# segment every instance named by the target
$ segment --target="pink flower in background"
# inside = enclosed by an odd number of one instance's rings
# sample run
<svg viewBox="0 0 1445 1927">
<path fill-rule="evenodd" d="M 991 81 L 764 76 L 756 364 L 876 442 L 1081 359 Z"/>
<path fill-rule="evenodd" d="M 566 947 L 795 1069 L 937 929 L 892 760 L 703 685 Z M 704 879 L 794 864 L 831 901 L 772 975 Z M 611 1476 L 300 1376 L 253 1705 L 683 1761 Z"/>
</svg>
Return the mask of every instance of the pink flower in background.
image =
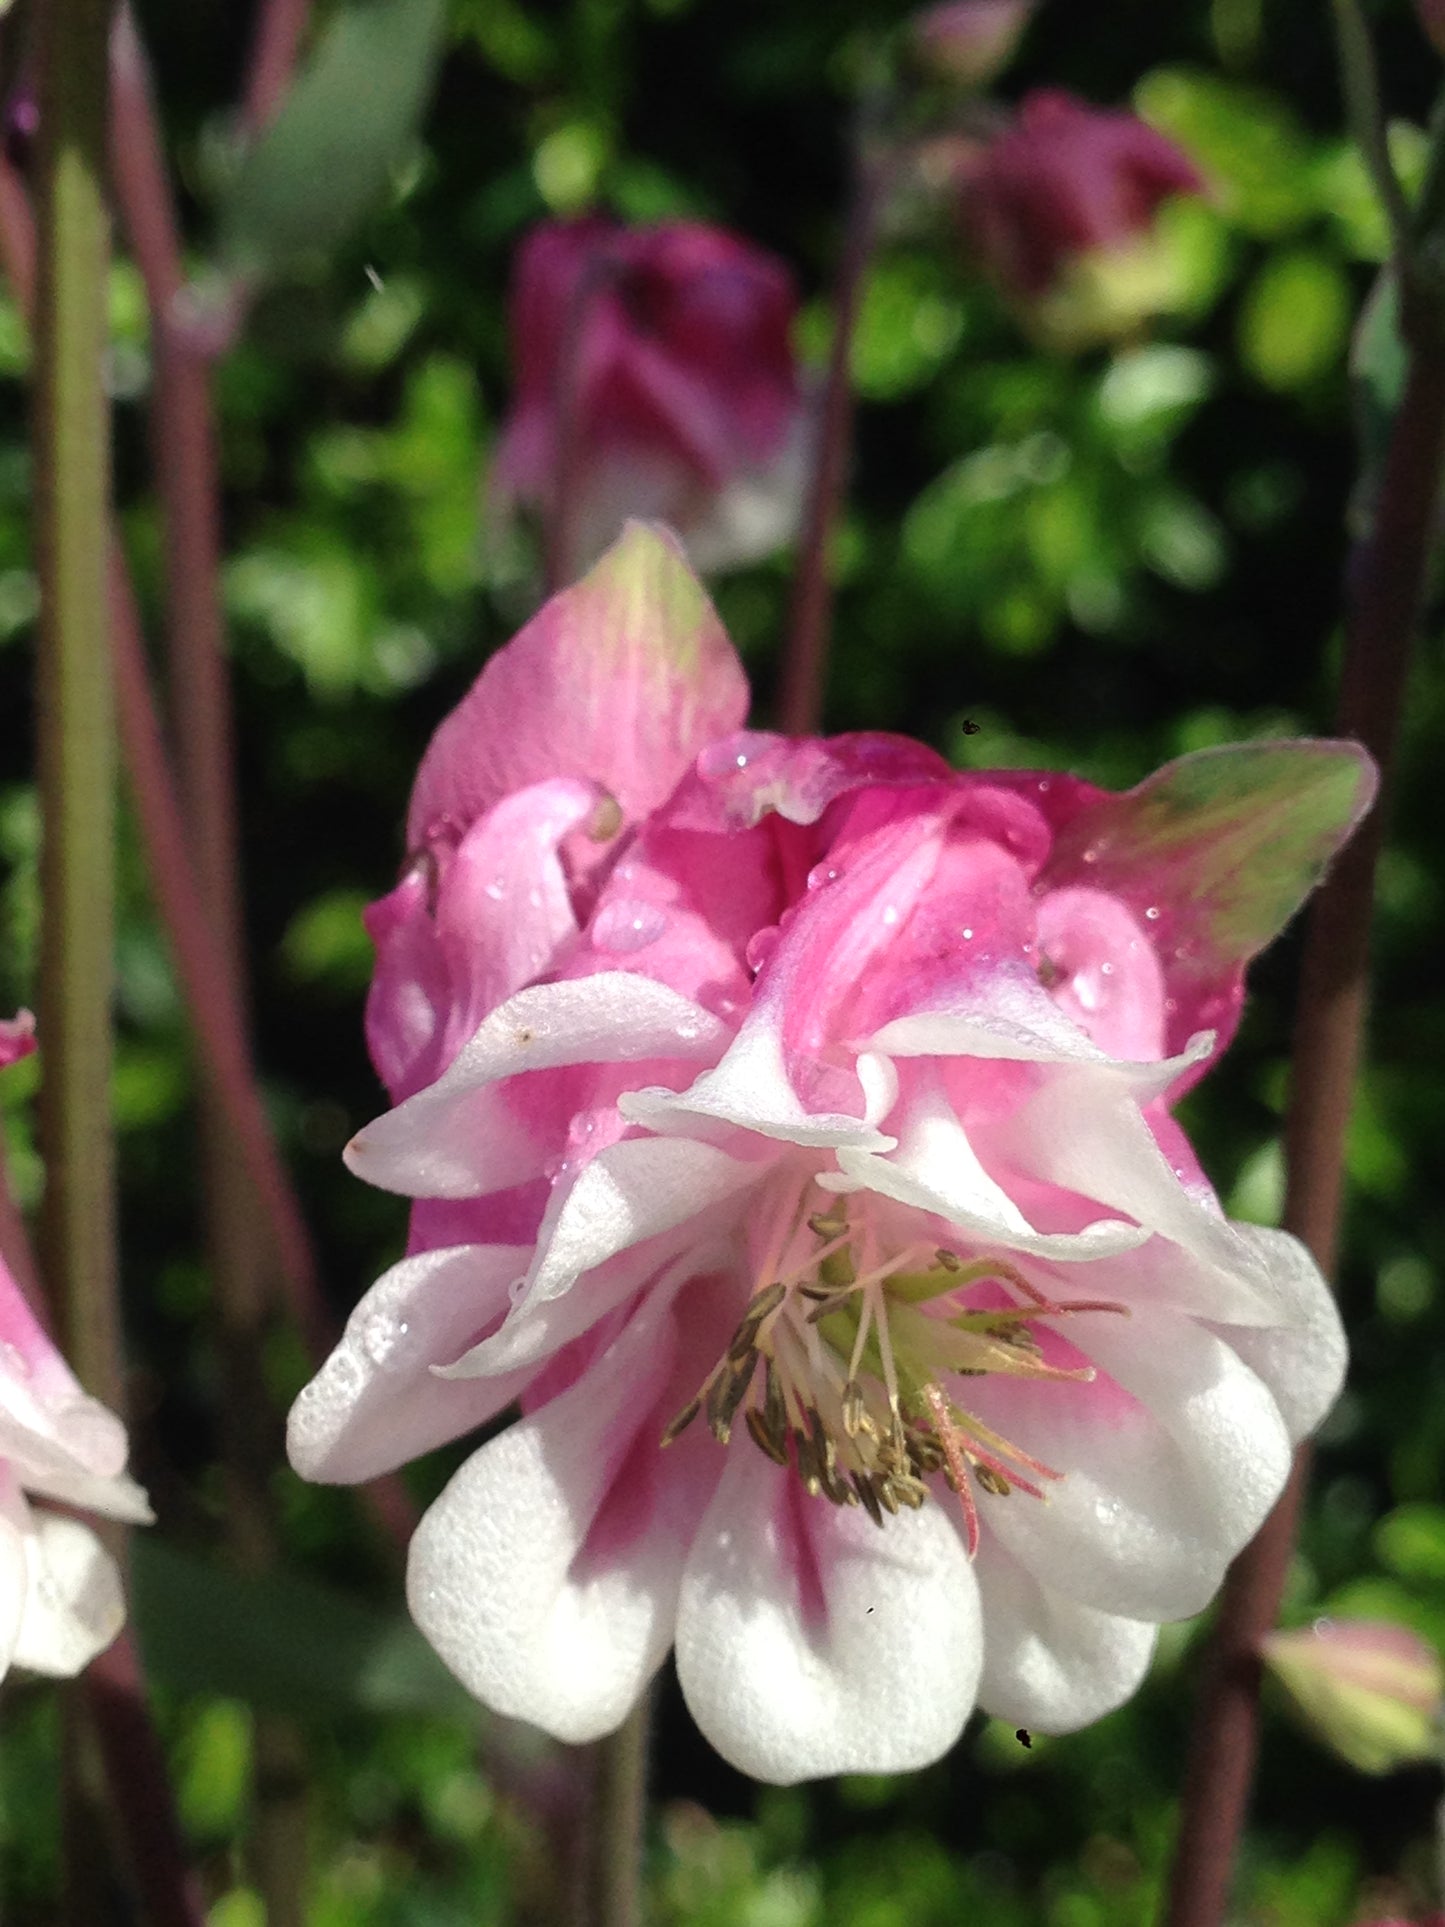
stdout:
<svg viewBox="0 0 1445 1927">
<path fill-rule="evenodd" d="M 1159 1622 L 1198 1612 L 1282 1489 L 1293 1443 L 1317 1423 L 1339 1388 L 1344 1345 L 1330 1297 L 1304 1249 L 1283 1233 L 1227 1223 L 1169 1108 L 1235 1028 L 1245 960 L 1278 930 L 1370 799 L 1372 772 L 1352 744 L 1269 744 L 1187 757 L 1123 796 L 1036 771 L 960 775 L 923 746 L 881 735 L 798 741 L 741 732 L 747 690 L 711 607 L 667 540 L 635 526 L 584 583 L 545 606 L 436 734 L 412 797 L 409 873 L 372 916 L 379 951 L 368 1036 L 397 1105 L 351 1145 L 353 1169 L 415 1199 L 410 1255 L 377 1283 L 291 1417 L 292 1462 L 314 1479 L 363 1480 L 520 1405 L 520 1417 L 466 1461 L 414 1537 L 408 1591 L 417 1623 L 485 1703 L 578 1742 L 617 1725 L 671 1646 L 693 1715 L 724 1756 L 765 1780 L 919 1766 L 949 1747 L 975 1704 L 1015 1724 L 1066 1731 L 1118 1705 L 1143 1677 Z"/>
<path fill-rule="evenodd" d="M 1285 1688 L 1302 1719 L 1314 1734 L 1360 1771 L 1384 1774 L 1412 1761 L 1432 1759 L 1439 1753 L 1441 1716 L 1445 1711 L 1445 1678 L 1439 1654 L 1420 1634 L 1394 1621 L 1325 1615 L 1306 1627 L 1270 1633 L 1261 1646 L 1265 1664 Z"/>
<path fill-rule="evenodd" d="M 789 337 L 798 301 L 790 273 L 775 257 L 724 230 L 685 221 L 633 228 L 596 216 L 536 227 L 519 250 L 510 297 L 510 329 L 516 392 L 497 455 L 496 480 L 503 493 L 536 508 L 545 520 L 564 514 L 567 572 L 578 575 L 615 539 L 629 515 L 656 516 L 681 532 L 695 566 L 711 570 L 758 558 L 788 540 L 799 513 L 807 426 Z"/>
<path fill-rule="evenodd" d="M 124 1473 L 128 1447 L 124 1427 L 114 1415 L 83 1392 L 65 1362 L 38 1323 L 4 1260 L 0 1257 L 0 1674 L 12 1664 L 49 1675 L 72 1676 L 113 1640 L 124 1619 L 124 1598 L 115 1564 L 88 1526 L 29 1502 L 46 1498 L 134 1523 L 151 1519 L 144 1493 Z M 25 1012 L 0 1024 L 0 1068 L 28 1055 L 35 1047 L 33 1017 Z"/>
<path fill-rule="evenodd" d="M 1175 144 L 1129 112 L 1098 109 L 1061 90 L 1044 89 L 1025 96 L 1015 122 L 971 155 L 959 172 L 960 207 L 964 226 L 983 264 L 1011 297 L 1045 330 L 1082 339 L 1124 332 L 1161 305 L 1160 262 L 1153 236 L 1159 209 L 1170 198 L 1204 193 L 1204 181 L 1191 161 Z"/>
</svg>

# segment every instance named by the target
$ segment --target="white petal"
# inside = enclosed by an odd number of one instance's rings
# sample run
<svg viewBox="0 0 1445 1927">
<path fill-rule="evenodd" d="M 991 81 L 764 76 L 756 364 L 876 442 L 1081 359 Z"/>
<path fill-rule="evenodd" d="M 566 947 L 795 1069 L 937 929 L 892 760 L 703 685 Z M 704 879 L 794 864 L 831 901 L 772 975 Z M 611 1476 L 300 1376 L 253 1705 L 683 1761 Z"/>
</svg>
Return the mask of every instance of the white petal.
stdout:
<svg viewBox="0 0 1445 1927">
<path fill-rule="evenodd" d="M 885 1086 L 876 1064 L 869 1063 L 866 1082 L 860 1077 L 860 1103 L 865 1115 L 814 1113 L 804 1107 L 786 1070 L 776 1000 L 772 1006 L 756 1005 L 720 1062 L 683 1091 L 645 1090 L 624 1095 L 618 1106 L 627 1119 L 659 1132 L 692 1132 L 701 1124 L 736 1126 L 795 1145 L 830 1148 L 845 1144 L 873 1150 L 893 1149 L 894 1140 L 879 1132 L 866 1114 Z"/>
<path fill-rule="evenodd" d="M 347 1161 L 354 1173 L 379 1187 L 418 1197 L 470 1197 L 503 1189 L 537 1176 L 559 1147 L 534 1141 L 519 1110 L 495 1086 L 519 1074 L 577 1064 L 715 1058 L 729 1034 L 717 1018 L 668 987 L 631 972 L 602 972 L 586 978 L 522 990 L 489 1015 L 439 1080 L 361 1130 L 347 1148 Z"/>
<path fill-rule="evenodd" d="M 319 1372 L 297 1397 L 288 1421 L 288 1455 L 300 1476 L 317 1482 L 352 1483 L 375 1477 L 485 1422 L 517 1397 L 530 1372 L 498 1378 L 451 1381 L 438 1377 L 432 1367 L 449 1364 L 509 1310 L 511 1287 L 525 1274 L 530 1247 L 467 1246 L 424 1252 L 401 1261 L 378 1280 L 352 1313 L 343 1336 Z"/>
<path fill-rule="evenodd" d="M 1272 1327 L 1211 1326 L 1270 1388 L 1294 1443 L 1312 1434 L 1332 1407 L 1342 1386 L 1347 1361 L 1346 1339 L 1334 1297 L 1308 1250 L 1297 1239 L 1282 1231 L 1239 1224 L 1232 1228 L 1257 1254 L 1268 1275 L 1281 1323 Z"/>
<path fill-rule="evenodd" d="M 1009 1724 L 1056 1735 L 1077 1730 L 1117 1708 L 1135 1692 L 1148 1670 L 1158 1631 L 1153 1624 L 1100 1612 L 1070 1599 L 1039 1582 L 1005 1551 L 992 1534 L 986 1534 L 973 1568 L 983 1607 L 984 1663 L 978 1699 L 983 1711 Z"/>
<path fill-rule="evenodd" d="M 1244 1324 L 1270 1324 L 1278 1319 L 1280 1304 L 1261 1254 L 1205 1199 L 1189 1190 L 1171 1167 L 1129 1090 L 1122 1084 L 1090 1070 L 1074 1070 L 1049 1078 L 1041 1090 L 991 1134 L 988 1147 L 1026 1172 L 1130 1216 L 1177 1248 L 1154 1254 L 1162 1271 L 1171 1275 L 1171 1296 L 1176 1304 L 1185 1300 L 1201 1315 Z"/>
<path fill-rule="evenodd" d="M 1226 1344 L 1188 1319 L 1169 1313 L 1137 1310 L 1127 1319 L 1100 1313 L 1069 1327 L 1068 1336 L 1123 1388 L 1126 1398 L 1105 1383 L 1086 1385 L 989 1377 L 970 1381 L 960 1401 L 1006 1437 L 1064 1475 L 1040 1501 L 1018 1491 L 1002 1498 L 980 1491 L 977 1501 L 991 1531 L 1043 1583 L 1101 1611 L 1156 1621 L 1185 1617 L 1203 1608 L 1217 1588 L 1228 1563 L 1256 1531 L 1282 1489 L 1290 1466 L 1290 1445 L 1281 1417 L 1266 1388 Z"/>
<path fill-rule="evenodd" d="M 624 1141 L 603 1151 L 585 1165 L 569 1189 L 554 1199 L 537 1241 L 537 1256 L 518 1301 L 532 1306 L 567 1293 L 579 1277 L 629 1248 L 685 1226 L 689 1236 L 703 1237 L 702 1215 L 756 1183 L 769 1170 L 766 1164 L 738 1160 L 712 1146 L 689 1140 L 648 1138 Z"/>
<path fill-rule="evenodd" d="M 28 1577 L 24 1611 L 13 1656 L 14 1663 L 31 1671 L 58 1677 L 73 1677 L 114 1640 L 125 1620 L 125 1602 L 119 1571 L 94 1532 L 79 1521 L 42 1511 L 32 1514 L 32 1528 L 26 1538 Z"/>
<path fill-rule="evenodd" d="M 29 1491 L 132 1523 L 150 1523 L 152 1516 L 144 1491 L 122 1471 L 128 1449 L 124 1424 L 103 1405 L 81 1392 L 65 1370 L 41 1397 L 35 1383 L 13 1378 L 5 1385 L 3 1406 L 0 1410 L 0 1457 L 8 1461 L 21 1485 Z"/>
<path fill-rule="evenodd" d="M 1166 1091 L 1182 1074 L 1210 1055 L 1217 1041 L 1214 1031 L 1192 1035 L 1184 1051 L 1171 1059 L 1137 1062 L 1109 1058 L 1051 999 L 1004 973 L 989 979 L 989 1000 L 965 1011 L 917 1012 L 891 1021 L 870 1039 L 870 1048 L 897 1057 L 939 1056 L 1032 1062 L 1051 1065 L 1088 1065 L 1109 1073 L 1142 1104 Z"/>
<path fill-rule="evenodd" d="M 12 1661 L 23 1621 L 30 1576 L 27 1546 L 31 1528 L 30 1510 L 9 1468 L 0 1462 L 0 1678 L 4 1675 Z"/>
<path fill-rule="evenodd" d="M 980 1242 L 1067 1262 L 1116 1255 L 1145 1243 L 1147 1231 L 1121 1221 L 1102 1220 L 1074 1234 L 1045 1234 L 1034 1231 L 1005 1190 L 984 1171 L 953 1109 L 934 1078 L 924 1077 L 917 1082 L 902 1120 L 897 1153 L 887 1158 L 845 1147 L 836 1152 L 842 1178 L 826 1174 L 818 1180 L 824 1188 L 839 1191 L 862 1188 L 939 1215 Z"/>
<path fill-rule="evenodd" d="M 496 1712 L 529 1721 L 570 1744 L 594 1740 L 620 1724 L 668 1648 L 686 1536 L 676 1504 L 656 1503 L 646 1528 L 620 1551 L 589 1558 L 586 1538 L 615 1480 L 638 1475 L 626 1458 L 666 1382 L 676 1343 L 673 1315 L 663 1295 L 655 1293 L 609 1348 L 568 1391 L 485 1446 L 462 1468 L 424 1517 L 411 1543 L 407 1594 L 416 1623 L 468 1689 Z"/>
<path fill-rule="evenodd" d="M 880 1531 L 861 1510 L 839 1509 L 805 1494 L 794 1473 L 778 1468 L 740 1438 L 689 1557 L 678 1608 L 677 1665 L 684 1696 L 702 1732 L 725 1758 L 757 1779 L 785 1784 L 840 1772 L 895 1772 L 928 1765 L 955 1743 L 972 1708 L 981 1662 L 981 1629 L 976 1585 L 960 1539 L 938 1506 L 890 1518 Z"/>
</svg>

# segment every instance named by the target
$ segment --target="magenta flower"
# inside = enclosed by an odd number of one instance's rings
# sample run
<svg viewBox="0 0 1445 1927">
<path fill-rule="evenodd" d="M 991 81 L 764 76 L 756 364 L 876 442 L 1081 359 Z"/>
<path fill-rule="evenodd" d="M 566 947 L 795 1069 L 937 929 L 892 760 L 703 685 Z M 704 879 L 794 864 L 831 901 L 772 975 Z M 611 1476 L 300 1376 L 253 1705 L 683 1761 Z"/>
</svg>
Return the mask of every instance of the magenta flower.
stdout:
<svg viewBox="0 0 1445 1927">
<path fill-rule="evenodd" d="M 616 538 L 628 516 L 656 516 L 680 530 L 696 566 L 711 570 L 763 556 L 788 538 L 798 517 L 805 457 L 805 418 L 789 335 L 798 303 L 791 275 L 777 258 L 723 230 L 685 221 L 632 229 L 600 216 L 534 228 L 519 251 L 510 298 L 510 332 L 517 390 L 497 457 L 496 478 L 503 495 L 531 505 L 548 521 L 564 515 L 567 573 L 580 573 Z"/>
<path fill-rule="evenodd" d="M 1042 89 L 1025 96 L 1016 119 L 962 166 L 960 184 L 963 225 L 984 264 L 1004 290 L 1047 331 L 1086 337 L 1127 331 L 1160 303 L 1157 252 L 1151 245 L 1158 209 L 1173 196 L 1202 194 L 1205 185 L 1195 166 L 1175 144 L 1129 112 L 1098 109 L 1061 90 Z"/>
<path fill-rule="evenodd" d="M 1007 65 L 1033 12 L 1035 0 L 943 0 L 913 16 L 909 31 L 915 55 L 929 70 L 945 80 L 970 88 L 986 85 Z"/>
<path fill-rule="evenodd" d="M 416 1199 L 410 1254 L 375 1285 L 290 1419 L 292 1462 L 313 1479 L 363 1480 L 520 1405 L 521 1417 L 472 1455 L 427 1514 L 412 1544 L 408 1592 L 417 1622 L 461 1679 L 490 1706 L 580 1742 L 617 1726 L 671 1645 L 693 1715 L 723 1755 L 765 1780 L 921 1766 L 951 1745 L 975 1703 L 1015 1724 L 1066 1731 L 1118 1705 L 1143 1677 L 1159 1622 L 1198 1612 L 1281 1491 L 1293 1442 L 1317 1423 L 1338 1390 L 1345 1349 L 1330 1297 L 1304 1249 L 1282 1233 L 1227 1223 L 1168 1108 L 1234 1030 L 1245 960 L 1279 928 L 1370 799 L 1372 771 L 1352 744 L 1271 744 L 1188 757 L 1122 797 L 1064 775 L 955 772 L 925 747 L 879 734 L 796 741 L 741 732 L 747 690 L 716 617 L 672 545 L 634 526 L 585 582 L 545 606 L 437 732 L 412 796 L 408 875 L 372 915 L 379 956 L 368 1020 L 373 1053 L 397 1103 L 349 1148 L 357 1173 Z"/>
</svg>

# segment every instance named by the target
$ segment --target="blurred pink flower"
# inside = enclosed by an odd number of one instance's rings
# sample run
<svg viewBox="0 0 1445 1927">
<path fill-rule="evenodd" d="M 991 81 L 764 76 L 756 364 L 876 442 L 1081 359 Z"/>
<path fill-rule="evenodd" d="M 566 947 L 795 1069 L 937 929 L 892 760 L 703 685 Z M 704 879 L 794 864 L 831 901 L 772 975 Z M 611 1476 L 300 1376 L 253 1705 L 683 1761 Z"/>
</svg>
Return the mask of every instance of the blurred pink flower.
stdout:
<svg viewBox="0 0 1445 1927">
<path fill-rule="evenodd" d="M 791 275 L 778 259 L 725 230 L 687 221 L 635 228 L 595 216 L 535 228 L 519 249 L 509 301 L 516 397 L 501 438 L 495 474 L 502 496 L 528 503 L 546 519 L 565 514 L 567 571 L 578 575 L 616 538 L 628 516 L 654 516 L 679 530 L 696 567 L 713 570 L 758 558 L 789 539 L 800 509 L 807 425 L 789 336 L 798 302 Z"/>
<path fill-rule="evenodd" d="M 144 1523 L 151 1517 L 143 1492 L 124 1473 L 128 1445 L 123 1425 L 112 1413 L 83 1393 L 62 1357 L 39 1326 L 9 1270 L 0 1259 L 0 1672 L 12 1664 L 47 1674 L 73 1676 L 114 1638 L 124 1618 L 124 1600 L 115 1564 L 91 1530 L 79 1521 L 30 1504 L 30 1499 L 50 1499 L 124 1520 Z"/>
<path fill-rule="evenodd" d="M 915 15 L 910 25 L 910 35 L 917 57 L 941 78 L 970 87 L 984 86 L 1006 66 L 1034 10 L 1035 0 L 946 0 Z"/>
<path fill-rule="evenodd" d="M 950 1746 L 975 1703 L 1016 1725 L 1066 1731 L 1118 1705 L 1144 1675 L 1158 1622 L 1198 1612 L 1280 1493 L 1291 1452 L 1336 1395 L 1345 1351 L 1332 1301 L 1303 1247 L 1282 1233 L 1226 1222 L 1169 1108 L 1235 1028 L 1245 960 L 1280 927 L 1369 800 L 1369 763 L 1352 744 L 1266 744 L 1184 758 L 1125 796 L 1036 771 L 960 775 L 923 746 L 878 734 L 798 741 L 741 732 L 747 689 L 714 613 L 672 546 L 635 526 L 582 585 L 547 604 L 437 732 L 411 802 L 412 868 L 372 920 L 380 951 L 368 1035 L 397 1107 L 359 1134 L 348 1155 L 359 1175 L 415 1198 L 410 1255 L 375 1285 L 290 1419 L 292 1462 L 313 1479 L 363 1480 L 520 1405 L 522 1417 L 470 1457 L 426 1516 L 412 1544 L 408 1591 L 417 1623 L 484 1702 L 578 1742 L 616 1727 L 671 1644 L 698 1725 L 729 1760 L 765 1780 L 919 1766 Z"/>
<path fill-rule="evenodd" d="M 1191 161 L 1172 142 L 1129 112 L 1096 108 L 1063 91 L 1049 89 L 1026 95 L 1015 122 L 972 154 L 959 173 L 963 223 L 985 266 L 1011 297 L 1048 326 L 1104 335 L 1132 328 L 1155 303 L 1156 279 L 1150 246 L 1158 210 L 1171 197 L 1202 194 L 1205 184 Z"/>
<path fill-rule="evenodd" d="M 35 1019 L 30 1010 L 22 1009 L 11 1019 L 0 1019 L 0 1070 L 32 1054 L 36 1050 Z"/>
</svg>

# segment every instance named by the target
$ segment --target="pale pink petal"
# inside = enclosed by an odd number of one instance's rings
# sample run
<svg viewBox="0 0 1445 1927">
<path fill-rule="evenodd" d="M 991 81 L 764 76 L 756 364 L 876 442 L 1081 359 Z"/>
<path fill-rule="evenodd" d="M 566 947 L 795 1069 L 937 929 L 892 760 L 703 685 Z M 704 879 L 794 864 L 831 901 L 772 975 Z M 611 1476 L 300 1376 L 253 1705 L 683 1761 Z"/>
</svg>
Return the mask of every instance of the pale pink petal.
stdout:
<svg viewBox="0 0 1445 1927">
<path fill-rule="evenodd" d="M 1308 1437 L 1321 1423 L 1340 1393 L 1347 1362 L 1346 1340 L 1334 1297 L 1310 1253 L 1298 1240 L 1283 1231 L 1237 1224 L 1233 1230 L 1255 1253 L 1267 1273 L 1279 1322 L 1261 1327 L 1210 1324 L 1270 1389 L 1294 1443 Z"/>
<path fill-rule="evenodd" d="M 1069 1338 L 1106 1374 L 1089 1385 L 988 1377 L 968 1381 L 962 1402 L 999 1432 L 1063 1475 L 1039 1500 L 1017 1491 L 1002 1497 L 979 1491 L 978 1503 L 987 1527 L 1038 1580 L 1104 1612 L 1153 1621 L 1180 1618 L 1201 1610 L 1219 1585 L 1226 1565 L 1256 1531 L 1282 1489 L 1291 1463 L 1288 1435 L 1269 1392 L 1227 1344 L 1178 1315 L 1137 1310 L 1129 1318 L 1103 1313 L 1069 1323 Z"/>
<path fill-rule="evenodd" d="M 6 1673 L 13 1660 L 23 1621 L 30 1580 L 28 1545 L 30 1526 L 30 1510 L 11 1469 L 0 1461 L 0 1678 Z"/>
<path fill-rule="evenodd" d="M 720 1021 L 668 987 L 626 972 L 608 971 L 585 978 L 523 990 L 486 1019 L 440 1079 L 360 1131 L 347 1148 L 347 1163 L 356 1174 L 379 1187 L 421 1197 L 468 1197 L 505 1189 L 542 1174 L 565 1140 L 574 1105 L 562 1116 L 544 1114 L 529 1131 L 525 1091 L 498 1089 L 504 1080 L 571 1064 L 704 1060 L 717 1054 L 728 1034 Z"/>
<path fill-rule="evenodd" d="M 703 746 L 741 725 L 748 706 L 747 681 L 711 605 L 670 536 L 634 522 L 583 581 L 551 599 L 519 635 L 488 662 L 471 691 L 437 730 L 421 767 L 408 813 L 408 844 L 421 850 L 443 824 L 468 825 L 507 794 L 548 778 L 566 776 L 597 784 L 614 797 L 630 820 L 663 802 Z"/>
<path fill-rule="evenodd" d="M 1048 891 L 1038 903 L 1038 947 L 1040 967 L 1052 977 L 1051 996 L 1107 1056 L 1118 1060 L 1147 1061 L 1166 1057 L 1166 1000 L 1164 970 L 1145 926 L 1121 900 L 1101 890 L 1077 887 Z"/>
<path fill-rule="evenodd" d="M 678 1607 L 677 1665 L 684 1696 L 702 1732 L 732 1765 L 760 1780 L 783 1784 L 845 1772 L 898 1772 L 924 1766 L 941 1756 L 958 1738 L 973 1706 L 983 1653 L 978 1593 L 963 1545 L 939 1506 L 899 1515 L 879 1530 L 861 1510 L 840 1509 L 806 1495 L 798 1479 L 739 1439 L 688 1558 Z"/>
<path fill-rule="evenodd" d="M 668 1649 L 689 1523 L 705 1503 L 708 1487 L 679 1477 L 658 1449 L 658 1400 L 670 1379 L 677 1338 L 675 1317 L 664 1295 L 654 1294 L 576 1385 L 475 1453 L 426 1514 L 411 1543 L 407 1596 L 419 1627 L 470 1691 L 498 1713 L 527 1720 L 571 1744 L 595 1740 L 621 1723 Z M 689 1467 L 710 1463 L 695 1447 Z"/>
<path fill-rule="evenodd" d="M 356 1483 L 376 1476 L 486 1422 L 514 1400 L 531 1377 L 531 1368 L 498 1377 L 453 1380 L 439 1377 L 432 1368 L 448 1365 L 502 1323 L 511 1303 L 510 1290 L 526 1272 L 531 1250 L 496 1246 L 429 1251 L 404 1260 L 383 1275 L 356 1307 L 336 1348 L 294 1403 L 288 1422 L 287 1454 L 302 1477 L 322 1483 Z"/>
<path fill-rule="evenodd" d="M 1158 1634 L 1155 1624 L 1096 1611 L 1045 1585 L 1022 1567 L 990 1533 L 981 1545 L 974 1566 L 984 1620 L 984 1663 L 978 1698 L 982 1710 L 1007 1724 L 1049 1734 L 1070 1733 L 1109 1713 L 1135 1693 L 1148 1669 Z"/>
</svg>

